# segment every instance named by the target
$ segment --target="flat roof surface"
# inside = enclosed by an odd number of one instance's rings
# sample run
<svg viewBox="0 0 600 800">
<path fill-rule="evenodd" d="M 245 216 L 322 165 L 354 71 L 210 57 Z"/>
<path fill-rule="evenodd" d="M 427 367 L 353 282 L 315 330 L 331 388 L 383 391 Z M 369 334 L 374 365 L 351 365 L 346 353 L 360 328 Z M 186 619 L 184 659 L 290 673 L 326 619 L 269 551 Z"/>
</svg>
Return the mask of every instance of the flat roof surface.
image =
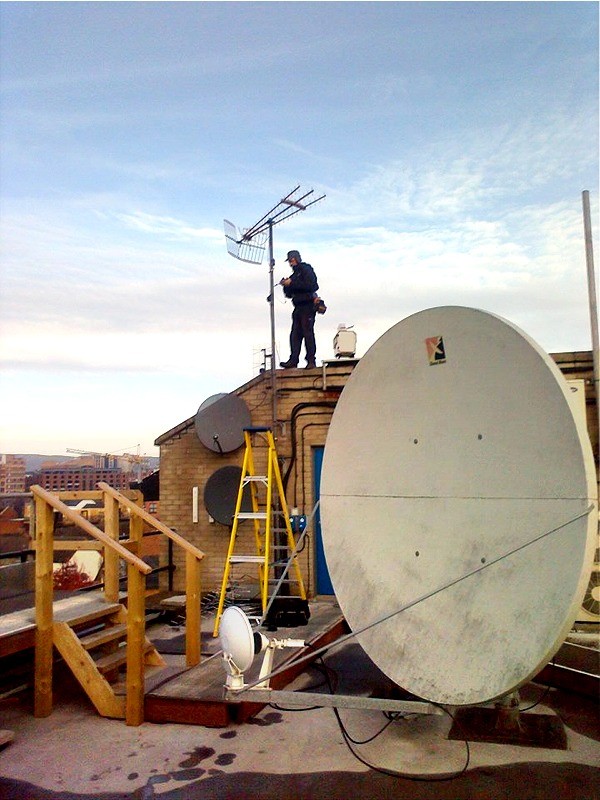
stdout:
<svg viewBox="0 0 600 800">
<path fill-rule="evenodd" d="M 386 798 L 453 800 L 598 800 L 600 779 L 600 729 L 596 699 L 532 683 L 521 689 L 521 706 L 527 713 L 558 716 L 565 725 L 567 750 L 469 742 L 447 739 L 452 723 L 450 716 L 411 716 L 390 720 L 380 711 L 345 709 L 338 711 L 344 733 L 332 708 L 293 711 L 266 706 L 250 721 L 221 728 L 207 728 L 196 725 L 143 723 L 140 727 L 127 727 L 123 721 L 99 717 L 73 679 L 56 680 L 55 710 L 48 718 L 35 719 L 31 712 L 29 695 L 0 700 L 0 728 L 12 730 L 15 738 L 0 751 L 0 796 L 5 800 L 40 800 L 150 798 L 169 800 L 245 800 L 251 798 L 355 800 Z M 385 696 L 391 685 L 355 642 L 350 641 L 325 656 L 326 669 L 310 668 L 287 688 L 327 690 L 327 679 L 337 684 L 338 693 Z M 183 656 L 166 655 L 168 663 L 174 667 Z"/>
</svg>

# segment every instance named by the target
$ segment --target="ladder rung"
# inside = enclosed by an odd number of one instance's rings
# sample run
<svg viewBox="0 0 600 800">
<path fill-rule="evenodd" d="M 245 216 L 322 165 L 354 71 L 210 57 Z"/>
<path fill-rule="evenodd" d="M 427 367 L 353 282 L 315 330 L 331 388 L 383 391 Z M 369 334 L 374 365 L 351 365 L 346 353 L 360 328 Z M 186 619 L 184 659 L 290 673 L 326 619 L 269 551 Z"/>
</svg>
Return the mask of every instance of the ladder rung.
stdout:
<svg viewBox="0 0 600 800">
<path fill-rule="evenodd" d="M 238 563 L 265 563 L 265 557 L 258 555 L 234 555 L 229 558 L 231 564 Z"/>
<path fill-rule="evenodd" d="M 243 482 L 245 483 L 254 482 L 262 482 L 266 483 L 267 481 L 267 476 L 257 475 L 248 475 L 243 478 Z"/>
<path fill-rule="evenodd" d="M 267 516 L 267 512 L 241 512 L 237 514 L 237 519 L 265 519 L 266 521 Z"/>
</svg>

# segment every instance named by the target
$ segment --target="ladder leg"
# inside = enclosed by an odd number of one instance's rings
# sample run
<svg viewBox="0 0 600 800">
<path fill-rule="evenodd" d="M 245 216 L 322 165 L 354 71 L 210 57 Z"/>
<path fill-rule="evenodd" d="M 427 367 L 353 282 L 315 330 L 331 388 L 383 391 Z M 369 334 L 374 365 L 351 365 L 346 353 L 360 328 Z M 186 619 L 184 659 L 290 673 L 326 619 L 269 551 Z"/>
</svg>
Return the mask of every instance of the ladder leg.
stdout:
<svg viewBox="0 0 600 800">
<path fill-rule="evenodd" d="M 271 545 L 272 519 L 273 515 L 272 500 L 273 461 L 276 457 L 272 435 L 270 432 L 268 435 L 268 461 L 267 480 L 266 515 L 264 545 L 265 561 L 261 591 L 261 601 L 263 614 L 265 613 L 268 601 L 268 586 L 270 570 L 269 565 L 269 559 L 271 551 Z"/>
<path fill-rule="evenodd" d="M 249 432 L 245 431 L 246 444 L 248 451 L 248 475 L 255 476 L 255 471 L 251 437 Z M 253 519 L 253 528 L 256 551 L 256 555 L 263 555 L 263 550 L 261 538 L 260 524 L 258 519 Z M 258 489 L 255 482 L 250 481 L 251 498 L 251 502 L 253 513 L 257 514 L 259 510 Z M 258 574 L 259 586 L 262 586 L 265 571 L 263 563 L 258 563 Z"/>
<path fill-rule="evenodd" d="M 231 570 L 231 560 L 235 547 L 235 541 L 237 536 L 238 524 L 238 515 L 240 511 L 242 503 L 244 484 L 244 479 L 252 463 L 252 458 L 249 446 L 249 442 L 246 438 L 246 450 L 243 463 L 240 484 L 238 491 L 229 544 L 226 559 L 218 605 L 213 632 L 213 637 L 217 636 L 223 611 L 228 583 Z M 247 437 L 246 431 L 244 436 Z"/>
<path fill-rule="evenodd" d="M 275 457 L 274 464 L 274 476 L 278 493 L 280 498 L 282 514 L 285 522 L 288 548 L 290 555 L 295 551 L 296 543 L 294 535 L 291 528 L 290 518 L 284 491 L 279 465 Z M 297 557 L 293 557 L 293 562 L 294 572 L 300 597 L 304 600 L 306 599 L 306 592 L 300 568 Z"/>
</svg>

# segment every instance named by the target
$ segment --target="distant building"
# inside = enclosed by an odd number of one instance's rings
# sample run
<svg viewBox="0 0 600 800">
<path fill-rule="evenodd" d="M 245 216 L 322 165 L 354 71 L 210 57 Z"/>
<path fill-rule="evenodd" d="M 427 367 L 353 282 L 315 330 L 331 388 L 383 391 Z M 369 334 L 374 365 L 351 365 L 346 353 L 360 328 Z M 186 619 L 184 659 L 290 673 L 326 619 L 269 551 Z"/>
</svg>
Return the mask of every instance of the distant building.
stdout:
<svg viewBox="0 0 600 800">
<path fill-rule="evenodd" d="M 40 485 L 43 489 L 54 492 L 67 491 L 88 491 L 97 489 L 97 484 L 101 481 L 118 490 L 124 490 L 129 488 L 131 476 L 118 468 L 98 469 L 94 466 L 90 465 L 74 466 L 68 463 L 61 463 L 42 467 L 33 477 L 32 483 Z"/>
<path fill-rule="evenodd" d="M 24 458 L 14 455 L 2 455 L 0 458 L 0 494 L 21 493 L 26 491 L 26 463 Z"/>
</svg>

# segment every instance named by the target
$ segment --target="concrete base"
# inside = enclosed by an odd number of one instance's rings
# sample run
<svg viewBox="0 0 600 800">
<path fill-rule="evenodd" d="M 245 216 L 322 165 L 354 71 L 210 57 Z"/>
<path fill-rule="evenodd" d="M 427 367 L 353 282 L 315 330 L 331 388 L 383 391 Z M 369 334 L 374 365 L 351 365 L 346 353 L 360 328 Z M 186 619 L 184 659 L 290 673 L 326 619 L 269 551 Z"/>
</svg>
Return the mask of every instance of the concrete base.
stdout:
<svg viewBox="0 0 600 800">
<path fill-rule="evenodd" d="M 449 739 L 544 748 L 556 750 L 567 750 L 567 738 L 563 723 L 558 717 L 546 714 L 520 713 L 514 717 L 514 722 L 508 722 L 502 709 L 477 707 L 460 709 L 454 713 L 454 722 L 448 735 Z"/>
</svg>

